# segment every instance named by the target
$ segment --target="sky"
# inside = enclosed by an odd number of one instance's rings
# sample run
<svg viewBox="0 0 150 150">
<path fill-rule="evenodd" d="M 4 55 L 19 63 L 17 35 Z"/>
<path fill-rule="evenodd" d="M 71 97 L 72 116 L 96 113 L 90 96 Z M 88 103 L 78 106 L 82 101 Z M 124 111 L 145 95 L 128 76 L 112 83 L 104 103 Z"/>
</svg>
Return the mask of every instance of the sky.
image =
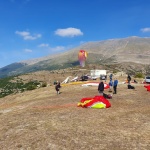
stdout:
<svg viewBox="0 0 150 150">
<path fill-rule="evenodd" d="M 56 53 L 61 53 L 69 50 L 82 44 L 87 42 L 107 40 L 109 39 L 124 38 L 132 36 L 145 37 L 150 37 L 150 0 L 0 0 L 0 64 L 0 68 L 8 65 L 12 63 L 43 57 L 48 55 L 52 55 Z"/>
</svg>

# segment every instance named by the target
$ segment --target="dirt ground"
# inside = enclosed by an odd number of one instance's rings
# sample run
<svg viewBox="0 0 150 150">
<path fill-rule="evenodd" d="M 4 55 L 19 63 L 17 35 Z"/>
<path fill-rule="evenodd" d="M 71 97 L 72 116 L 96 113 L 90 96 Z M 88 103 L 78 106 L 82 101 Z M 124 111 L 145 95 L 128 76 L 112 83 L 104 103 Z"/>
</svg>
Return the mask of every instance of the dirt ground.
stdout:
<svg viewBox="0 0 150 150">
<path fill-rule="evenodd" d="M 112 99 L 110 99 L 111 107 L 106 109 L 97 109 L 77 107 L 77 103 L 84 97 L 93 97 L 98 94 L 97 87 L 84 87 L 79 84 L 65 84 L 61 89 L 61 94 L 57 95 L 55 90 L 54 85 L 34 90 L 7 96 L 0 99 L 0 149 L 3 150 L 150 150 L 150 92 L 146 91 L 143 84 L 140 83 L 131 85 L 135 86 L 135 90 L 127 89 L 127 84 L 121 84 L 126 79 L 120 76 L 117 92 L 117 94 L 114 94 Z M 109 93 L 107 89 L 104 93 Z"/>
</svg>

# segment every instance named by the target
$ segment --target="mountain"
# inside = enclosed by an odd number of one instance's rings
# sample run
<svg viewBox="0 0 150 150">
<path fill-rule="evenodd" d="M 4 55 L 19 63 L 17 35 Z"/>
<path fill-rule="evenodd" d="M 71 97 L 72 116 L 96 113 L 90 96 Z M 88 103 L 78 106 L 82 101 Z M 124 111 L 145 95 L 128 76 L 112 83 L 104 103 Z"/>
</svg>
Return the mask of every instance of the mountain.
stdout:
<svg viewBox="0 0 150 150">
<path fill-rule="evenodd" d="M 145 38 L 137 37 L 133 36 L 135 37 L 129 37 L 121 39 L 112 39 L 101 41 L 91 42 L 85 43 L 81 45 L 66 52 L 58 54 L 48 56 L 36 59 L 28 60 L 16 63 L 11 64 L 2 68 L 0 68 L 0 77 L 10 76 L 11 75 L 21 74 L 42 70 L 50 70 L 63 69 L 69 67 L 79 66 L 78 57 L 78 53 L 80 49 L 85 49 L 88 53 L 88 58 L 86 62 L 87 65 L 93 64 L 97 65 L 112 64 L 127 64 L 134 63 L 146 65 L 150 64 L 150 38 Z"/>
</svg>

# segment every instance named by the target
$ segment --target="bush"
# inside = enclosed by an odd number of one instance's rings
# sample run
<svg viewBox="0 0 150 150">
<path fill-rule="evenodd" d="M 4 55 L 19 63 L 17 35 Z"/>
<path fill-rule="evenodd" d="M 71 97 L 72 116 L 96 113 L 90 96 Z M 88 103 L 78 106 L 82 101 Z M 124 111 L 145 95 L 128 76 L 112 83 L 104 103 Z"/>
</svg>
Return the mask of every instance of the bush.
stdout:
<svg viewBox="0 0 150 150">
<path fill-rule="evenodd" d="M 8 77 L 1 79 L 0 80 L 0 98 L 1 98 L 14 93 L 23 92 L 27 90 L 33 90 L 38 88 L 36 87 L 40 85 L 40 83 L 42 83 L 42 87 L 46 87 L 47 85 L 47 83 L 46 82 L 42 82 L 41 80 L 41 82 L 36 80 L 25 83 L 21 82 L 23 81 L 18 78 L 18 77 L 16 78 L 12 76 L 13 77 Z M 14 82 L 11 82 L 12 81 Z"/>
<path fill-rule="evenodd" d="M 46 87 L 47 85 L 46 81 L 45 83 L 44 81 L 42 84 L 42 87 Z"/>
<path fill-rule="evenodd" d="M 36 86 L 34 85 L 29 85 L 27 88 L 27 90 L 32 90 L 36 89 Z"/>
<path fill-rule="evenodd" d="M 144 74 L 140 73 L 136 73 L 135 76 L 135 78 L 144 78 Z"/>
<path fill-rule="evenodd" d="M 117 70 L 113 70 L 113 74 L 114 74 L 118 72 Z"/>
</svg>

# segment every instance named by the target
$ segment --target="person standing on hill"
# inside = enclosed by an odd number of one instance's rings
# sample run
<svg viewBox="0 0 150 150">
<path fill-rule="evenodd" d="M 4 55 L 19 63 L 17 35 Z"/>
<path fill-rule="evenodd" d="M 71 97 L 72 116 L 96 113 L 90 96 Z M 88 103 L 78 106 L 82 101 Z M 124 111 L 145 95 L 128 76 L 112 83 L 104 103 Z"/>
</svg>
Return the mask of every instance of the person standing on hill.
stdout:
<svg viewBox="0 0 150 150">
<path fill-rule="evenodd" d="M 113 91 L 113 94 L 117 94 L 117 89 L 118 81 L 116 77 L 113 84 L 114 93 Z"/>
<path fill-rule="evenodd" d="M 128 75 L 127 77 L 128 85 L 130 85 L 131 78 L 129 74 Z"/>
<path fill-rule="evenodd" d="M 111 79 L 109 82 L 109 92 L 112 92 L 113 82 Z"/>
<path fill-rule="evenodd" d="M 57 95 L 60 94 L 60 89 L 61 87 L 60 82 L 57 81 L 56 86 L 55 84 L 55 89 L 57 93 Z"/>
<path fill-rule="evenodd" d="M 110 74 L 109 76 L 110 80 L 112 80 L 113 74 Z"/>
<path fill-rule="evenodd" d="M 104 86 L 104 84 L 102 80 L 101 80 L 98 86 L 98 88 L 99 94 L 103 96 Z"/>
</svg>

